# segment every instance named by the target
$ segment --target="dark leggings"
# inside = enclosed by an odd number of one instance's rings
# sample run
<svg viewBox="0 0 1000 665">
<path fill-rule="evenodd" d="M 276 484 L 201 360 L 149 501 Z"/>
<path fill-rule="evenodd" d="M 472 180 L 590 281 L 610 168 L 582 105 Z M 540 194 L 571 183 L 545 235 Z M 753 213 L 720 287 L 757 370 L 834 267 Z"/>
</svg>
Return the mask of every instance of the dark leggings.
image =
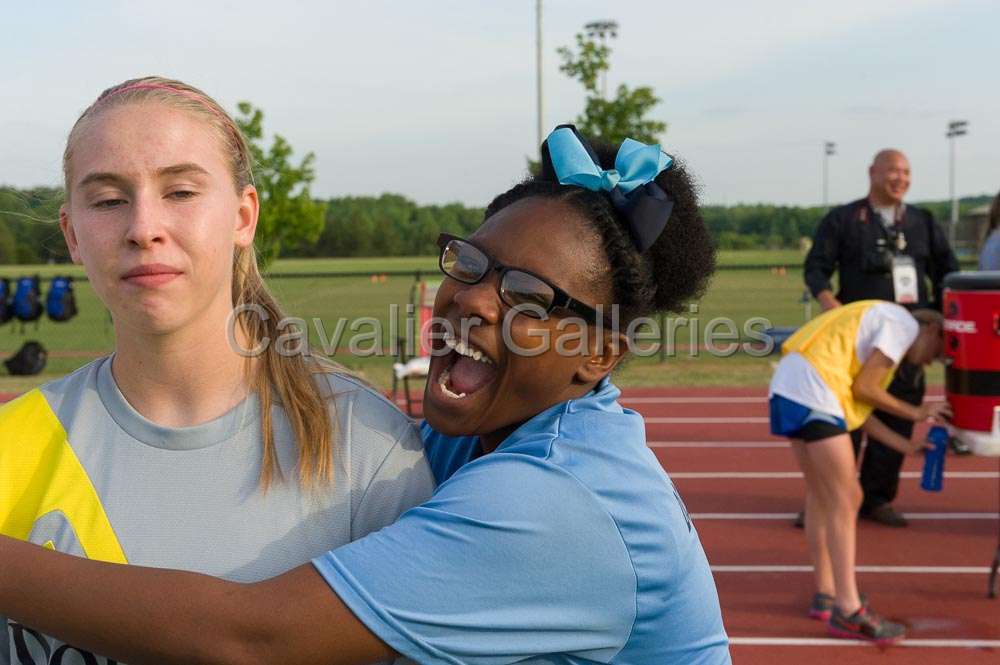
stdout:
<svg viewBox="0 0 1000 665">
<path fill-rule="evenodd" d="M 860 473 L 860 480 L 864 495 L 862 510 L 870 510 L 880 505 L 890 503 L 897 497 L 899 483 L 899 475 L 905 456 L 875 439 L 869 437 L 867 446 Z M 922 366 L 909 364 L 904 360 L 898 368 L 892 382 L 888 388 L 888 392 L 899 399 L 914 405 L 922 404 L 925 391 L 925 378 Z M 882 411 L 875 411 L 874 415 L 894 431 L 907 438 L 911 438 L 914 426 L 913 422 Z M 859 428 L 852 433 L 852 440 L 856 456 L 860 449 L 863 433 Z"/>
</svg>

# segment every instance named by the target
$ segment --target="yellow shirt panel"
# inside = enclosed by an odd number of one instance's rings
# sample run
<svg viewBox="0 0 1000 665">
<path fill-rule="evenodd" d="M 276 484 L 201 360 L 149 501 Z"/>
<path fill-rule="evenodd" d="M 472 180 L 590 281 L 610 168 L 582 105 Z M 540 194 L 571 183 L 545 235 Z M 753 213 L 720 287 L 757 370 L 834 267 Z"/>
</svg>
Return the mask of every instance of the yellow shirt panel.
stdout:
<svg viewBox="0 0 1000 665">
<path fill-rule="evenodd" d="M 36 389 L 0 407 L 0 533 L 24 540 L 28 538 L 36 521 L 45 515 L 57 511 L 61 512 L 72 526 L 88 558 L 116 563 L 127 563 L 124 553 L 93 485 L 69 443 L 66 432 L 41 392 Z"/>
</svg>

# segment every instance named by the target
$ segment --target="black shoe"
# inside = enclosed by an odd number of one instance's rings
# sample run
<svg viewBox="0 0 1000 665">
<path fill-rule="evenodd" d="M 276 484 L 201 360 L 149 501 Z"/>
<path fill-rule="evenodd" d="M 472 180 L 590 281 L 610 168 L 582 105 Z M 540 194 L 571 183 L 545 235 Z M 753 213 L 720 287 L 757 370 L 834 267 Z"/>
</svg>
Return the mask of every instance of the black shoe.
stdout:
<svg viewBox="0 0 1000 665">
<path fill-rule="evenodd" d="M 970 455 L 972 452 L 970 447 L 962 440 L 956 437 L 950 437 L 949 442 L 949 446 L 956 455 L 963 456 Z"/>
<path fill-rule="evenodd" d="M 888 503 L 884 503 L 872 508 L 863 508 L 859 513 L 860 518 L 879 523 L 887 526 L 899 528 L 908 526 L 908 521 L 901 515 Z"/>
<path fill-rule="evenodd" d="M 800 529 L 804 529 L 805 525 L 805 511 L 800 511 L 797 515 L 793 522 L 793 527 Z"/>
</svg>

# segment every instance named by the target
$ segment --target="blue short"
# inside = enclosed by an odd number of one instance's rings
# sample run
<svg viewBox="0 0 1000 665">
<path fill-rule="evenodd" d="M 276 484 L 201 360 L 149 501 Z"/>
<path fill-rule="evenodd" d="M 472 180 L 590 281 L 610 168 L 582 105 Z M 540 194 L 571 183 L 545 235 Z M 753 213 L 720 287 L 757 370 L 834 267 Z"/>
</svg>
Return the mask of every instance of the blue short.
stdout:
<svg viewBox="0 0 1000 665">
<path fill-rule="evenodd" d="M 844 419 L 832 414 L 816 410 L 810 407 L 778 395 L 773 395 L 770 399 L 770 426 L 772 434 L 797 439 L 809 442 L 848 433 Z"/>
</svg>

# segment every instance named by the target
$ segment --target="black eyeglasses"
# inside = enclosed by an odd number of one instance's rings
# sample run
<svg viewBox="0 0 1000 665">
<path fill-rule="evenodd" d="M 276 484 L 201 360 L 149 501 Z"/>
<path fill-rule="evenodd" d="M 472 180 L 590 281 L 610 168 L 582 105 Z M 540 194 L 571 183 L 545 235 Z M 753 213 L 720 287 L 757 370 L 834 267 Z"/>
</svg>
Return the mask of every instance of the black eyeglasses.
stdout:
<svg viewBox="0 0 1000 665">
<path fill-rule="evenodd" d="M 498 291 L 502 302 L 533 318 L 541 318 L 557 307 L 568 309 L 584 317 L 590 322 L 607 321 L 597 310 L 575 299 L 545 279 L 526 270 L 504 266 L 468 241 L 449 234 L 441 233 L 438 239 L 440 250 L 439 267 L 445 275 L 465 284 L 478 284 L 492 271 L 499 271 Z"/>
</svg>

